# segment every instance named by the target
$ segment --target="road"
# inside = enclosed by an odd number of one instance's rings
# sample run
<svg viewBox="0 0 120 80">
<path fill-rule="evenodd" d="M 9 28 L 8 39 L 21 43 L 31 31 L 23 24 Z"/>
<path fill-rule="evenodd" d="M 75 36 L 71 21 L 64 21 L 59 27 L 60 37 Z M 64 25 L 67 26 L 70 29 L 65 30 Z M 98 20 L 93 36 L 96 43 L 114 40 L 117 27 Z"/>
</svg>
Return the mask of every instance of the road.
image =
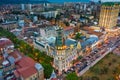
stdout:
<svg viewBox="0 0 120 80">
<path fill-rule="evenodd" d="M 100 36 L 100 41 L 99 39 L 98 44 L 100 42 L 104 42 L 104 43 L 99 49 L 95 44 L 91 46 L 93 48 L 91 52 L 90 52 L 88 56 L 84 55 L 84 56 L 80 61 L 75 64 L 74 65 L 73 67 L 75 68 L 71 68 L 61 75 L 59 79 L 61 80 L 65 80 L 63 79 L 66 75 L 67 74 L 72 72 L 76 72 L 78 76 L 81 76 L 82 75 L 93 66 L 103 58 L 113 50 L 115 49 L 117 45 L 120 45 L 120 36 L 116 36 L 108 37 L 106 38 L 110 41 L 107 43 L 106 42 L 105 44 L 104 39 L 107 35 L 106 33 L 106 35 L 104 34 L 101 38 Z"/>
<path fill-rule="evenodd" d="M 77 73 L 79 77 L 80 76 L 83 75 L 86 71 L 90 69 L 90 67 L 92 67 L 103 58 L 113 50 L 116 48 L 116 46 L 120 44 L 120 39 L 116 40 L 116 42 L 113 43 L 112 45 L 110 42 L 109 44 L 103 47 L 103 50 L 99 51 L 98 54 L 101 54 L 102 55 L 95 60 L 93 62 L 89 63 L 89 65 L 86 66 L 84 69 L 82 69 L 80 72 Z M 119 44 L 118 43 L 119 43 Z M 88 61 L 89 62 L 89 61 Z"/>
</svg>

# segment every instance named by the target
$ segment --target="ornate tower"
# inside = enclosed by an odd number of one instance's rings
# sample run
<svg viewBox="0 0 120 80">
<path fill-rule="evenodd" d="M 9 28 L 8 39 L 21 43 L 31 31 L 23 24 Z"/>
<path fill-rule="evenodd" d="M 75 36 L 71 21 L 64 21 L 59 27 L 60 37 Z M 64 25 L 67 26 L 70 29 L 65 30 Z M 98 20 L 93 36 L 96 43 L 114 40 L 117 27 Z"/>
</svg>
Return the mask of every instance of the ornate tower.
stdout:
<svg viewBox="0 0 120 80">
<path fill-rule="evenodd" d="M 55 44 L 56 48 L 55 46 L 56 50 L 56 54 L 54 58 L 54 65 L 57 70 L 58 70 L 59 74 L 63 73 L 62 72 L 62 70 L 64 70 L 66 65 L 65 64 L 65 60 L 66 56 L 65 58 L 66 54 L 65 52 L 66 50 L 65 41 L 64 37 L 63 30 L 64 29 L 60 28 L 57 30 L 57 34 L 58 34 L 56 38 L 56 43 Z"/>
</svg>

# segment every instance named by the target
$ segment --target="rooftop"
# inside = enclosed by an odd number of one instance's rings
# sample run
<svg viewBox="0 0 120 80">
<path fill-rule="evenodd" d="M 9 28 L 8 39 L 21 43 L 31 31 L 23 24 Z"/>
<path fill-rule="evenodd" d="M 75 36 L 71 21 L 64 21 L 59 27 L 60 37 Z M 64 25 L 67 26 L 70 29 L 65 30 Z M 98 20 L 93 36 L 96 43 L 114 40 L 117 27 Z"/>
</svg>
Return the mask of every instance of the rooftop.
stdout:
<svg viewBox="0 0 120 80">
<path fill-rule="evenodd" d="M 16 61 L 20 59 L 23 55 L 17 50 L 12 51 L 14 52 L 9 53 L 9 56 L 12 56 Z"/>
<path fill-rule="evenodd" d="M 10 40 L 6 38 L 0 38 L 0 48 L 4 48 L 7 47 L 7 46 L 12 44 L 11 40 Z"/>
<path fill-rule="evenodd" d="M 116 4 L 120 5 L 120 2 L 106 2 L 101 5 L 106 6 L 114 6 Z"/>
<path fill-rule="evenodd" d="M 35 61 L 28 57 L 22 57 L 17 63 L 16 61 L 16 65 L 20 67 L 21 68 L 27 67 L 30 66 L 34 66 L 35 65 Z"/>
<path fill-rule="evenodd" d="M 16 76 L 17 77 L 21 76 L 25 79 L 38 72 L 37 71 L 37 70 L 41 70 L 41 67 L 43 69 L 41 65 L 37 63 L 36 64 L 34 60 L 30 58 L 25 56 L 26 57 L 23 57 L 17 62 L 16 63 L 17 68 L 15 72 L 14 72 Z"/>
<path fill-rule="evenodd" d="M 86 48 L 84 47 L 91 45 L 97 41 L 98 41 L 98 37 L 93 36 L 89 38 L 83 42 L 81 42 L 81 44 L 82 48 Z"/>
</svg>

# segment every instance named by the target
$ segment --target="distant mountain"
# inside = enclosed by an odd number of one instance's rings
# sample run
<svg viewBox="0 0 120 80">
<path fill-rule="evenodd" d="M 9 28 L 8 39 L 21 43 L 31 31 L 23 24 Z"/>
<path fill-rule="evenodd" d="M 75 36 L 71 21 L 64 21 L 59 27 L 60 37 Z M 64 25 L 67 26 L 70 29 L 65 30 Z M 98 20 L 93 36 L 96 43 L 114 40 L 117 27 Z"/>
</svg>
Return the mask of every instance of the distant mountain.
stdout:
<svg viewBox="0 0 120 80">
<path fill-rule="evenodd" d="M 89 2 L 89 0 L 0 0 L 0 4 L 22 4 L 20 3 L 25 4 L 29 4 L 29 3 L 33 4 L 36 3 L 34 4 L 44 3 L 57 2 Z"/>
<path fill-rule="evenodd" d="M 47 1 L 54 2 L 89 2 L 91 0 L 49 0 Z"/>
<path fill-rule="evenodd" d="M 0 0 L 0 4 L 33 4 L 46 3 L 51 3 L 49 1 L 45 0 Z"/>
</svg>

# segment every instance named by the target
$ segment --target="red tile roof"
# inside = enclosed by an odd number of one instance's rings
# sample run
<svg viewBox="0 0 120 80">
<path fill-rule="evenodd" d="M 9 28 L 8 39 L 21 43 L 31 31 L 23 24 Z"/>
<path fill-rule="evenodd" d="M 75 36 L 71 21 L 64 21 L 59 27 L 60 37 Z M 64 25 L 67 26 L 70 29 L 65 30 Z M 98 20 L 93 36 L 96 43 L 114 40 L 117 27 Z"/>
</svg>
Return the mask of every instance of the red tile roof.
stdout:
<svg viewBox="0 0 120 80">
<path fill-rule="evenodd" d="M 53 78 L 50 80 L 59 80 L 57 78 Z"/>
<path fill-rule="evenodd" d="M 11 40 L 10 40 L 6 38 L 1 38 L 0 41 L 0 48 L 5 48 L 7 46 L 12 44 Z"/>
<path fill-rule="evenodd" d="M 22 54 L 17 50 L 12 51 L 14 52 L 12 52 L 8 54 L 16 59 L 20 57 L 18 56 L 22 56 Z"/>
<path fill-rule="evenodd" d="M 73 29 L 75 27 L 70 27 L 72 26 L 64 28 L 65 31 Z"/>
<path fill-rule="evenodd" d="M 26 68 L 21 68 L 17 70 L 14 72 L 17 78 L 18 76 L 19 78 L 19 74 L 20 75 L 25 79 L 36 73 L 38 71 L 34 68 L 36 67 L 24 67 Z"/>
<path fill-rule="evenodd" d="M 28 57 L 21 57 L 23 58 L 19 60 L 16 64 L 22 68 L 25 67 L 30 66 L 34 66 L 35 65 L 35 61 Z"/>
<path fill-rule="evenodd" d="M 28 57 L 24 57 L 15 64 L 18 66 L 15 72 L 14 72 L 16 76 L 17 77 L 21 75 L 21 76 L 25 79 L 36 73 L 37 71 L 35 67 L 35 61 Z"/>
</svg>

